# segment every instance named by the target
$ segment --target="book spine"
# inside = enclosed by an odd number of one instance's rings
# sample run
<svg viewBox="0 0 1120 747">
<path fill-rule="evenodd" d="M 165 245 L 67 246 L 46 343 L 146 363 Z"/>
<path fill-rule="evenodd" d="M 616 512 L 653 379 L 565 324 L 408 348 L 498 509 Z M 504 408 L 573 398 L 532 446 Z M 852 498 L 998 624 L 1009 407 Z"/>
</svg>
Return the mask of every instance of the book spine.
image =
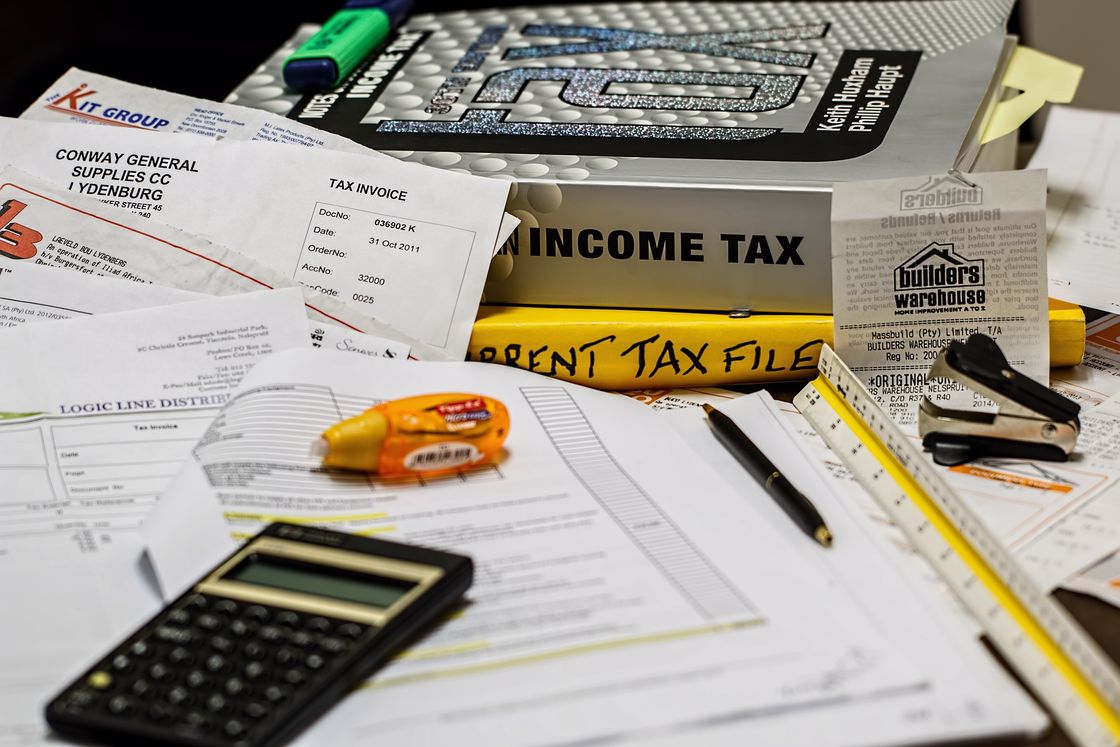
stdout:
<svg viewBox="0 0 1120 747">
<path fill-rule="evenodd" d="M 682 323 L 672 322 L 672 314 L 651 315 L 644 319 L 612 319 L 612 312 L 604 310 L 601 321 L 589 323 L 584 315 L 566 318 L 560 309 L 552 320 L 520 317 L 515 309 L 507 317 L 484 318 L 475 324 L 466 360 L 504 364 L 596 388 L 621 390 L 773 383 L 811 379 L 815 374 L 818 354 L 823 344 L 832 344 L 832 317 L 823 315 L 759 315 L 739 320 L 713 315 L 710 322 L 692 320 Z M 1080 308 L 1050 310 L 1051 366 L 1077 365 L 1084 349 L 1085 322 Z"/>
</svg>

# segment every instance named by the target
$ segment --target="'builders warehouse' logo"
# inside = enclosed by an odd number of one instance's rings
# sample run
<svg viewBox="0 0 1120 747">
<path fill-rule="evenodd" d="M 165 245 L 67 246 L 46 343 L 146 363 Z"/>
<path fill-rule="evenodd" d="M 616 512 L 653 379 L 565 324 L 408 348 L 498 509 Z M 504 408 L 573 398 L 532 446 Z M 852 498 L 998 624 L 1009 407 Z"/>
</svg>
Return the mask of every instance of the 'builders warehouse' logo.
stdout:
<svg viewBox="0 0 1120 747">
<path fill-rule="evenodd" d="M 986 303 L 984 260 L 972 260 L 958 254 L 951 243 L 932 242 L 894 269 L 895 315 L 934 313 L 949 311 L 983 311 Z"/>
<path fill-rule="evenodd" d="M 983 203 L 983 190 L 978 186 L 969 184 L 947 175 L 929 177 L 927 182 L 916 188 L 900 190 L 900 210 L 909 210 L 947 208 L 972 205 L 979 205 Z"/>
</svg>

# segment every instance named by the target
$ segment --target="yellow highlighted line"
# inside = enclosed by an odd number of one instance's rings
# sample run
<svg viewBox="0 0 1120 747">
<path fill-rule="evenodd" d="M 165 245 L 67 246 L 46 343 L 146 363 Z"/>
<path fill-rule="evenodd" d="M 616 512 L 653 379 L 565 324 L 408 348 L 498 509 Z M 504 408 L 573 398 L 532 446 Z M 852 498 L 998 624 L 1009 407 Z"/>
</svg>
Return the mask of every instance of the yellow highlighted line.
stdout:
<svg viewBox="0 0 1120 747">
<path fill-rule="evenodd" d="M 268 522 L 279 521 L 296 524 L 310 524 L 339 523 L 353 521 L 375 520 L 387 518 L 388 514 L 384 513 L 374 513 L 330 516 L 284 516 L 261 513 L 241 512 L 226 512 L 224 515 L 227 520 L 246 520 Z"/>
<path fill-rule="evenodd" d="M 425 649 L 408 649 L 393 658 L 403 660 L 424 660 L 438 657 L 487 649 L 490 645 L 489 641 L 481 640 L 464 643 Z"/>
<path fill-rule="evenodd" d="M 946 516 L 914 478 L 870 430 L 823 376 L 819 376 L 812 384 L 847 425 L 859 436 L 863 444 L 897 483 L 997 600 L 1106 726 L 1116 738 L 1120 738 L 1120 717 L 1033 616 Z"/>
<path fill-rule="evenodd" d="M 375 689 L 420 681 L 445 678 L 490 671 L 611 649 L 618 649 L 710 634 L 729 632 L 759 625 L 766 621 L 762 618 L 711 625 L 701 627 L 669 631 L 641 636 L 585 644 L 499 661 L 456 667 L 430 672 L 413 674 L 390 679 L 364 683 L 356 689 L 361 690 Z"/>
<path fill-rule="evenodd" d="M 353 533 L 360 536 L 369 536 L 377 534 L 394 532 L 398 530 L 396 525 L 384 525 L 384 526 L 360 530 Z"/>
</svg>

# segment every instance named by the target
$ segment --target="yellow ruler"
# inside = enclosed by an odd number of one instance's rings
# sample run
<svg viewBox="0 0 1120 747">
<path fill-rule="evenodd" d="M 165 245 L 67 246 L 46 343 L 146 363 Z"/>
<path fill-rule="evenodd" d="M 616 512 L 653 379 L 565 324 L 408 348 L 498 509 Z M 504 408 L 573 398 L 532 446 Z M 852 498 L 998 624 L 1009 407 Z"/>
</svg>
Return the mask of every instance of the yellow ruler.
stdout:
<svg viewBox="0 0 1120 747">
<path fill-rule="evenodd" d="M 825 345 L 819 358 L 819 376 L 798 394 L 794 403 L 839 457 L 978 620 L 991 642 L 1045 705 L 1072 740 L 1081 745 L 1120 745 L 1120 676 L 1115 665 L 1074 620 L 1031 579 L 1016 560 L 944 480 L 938 470 L 899 429 L 836 354 Z"/>
</svg>

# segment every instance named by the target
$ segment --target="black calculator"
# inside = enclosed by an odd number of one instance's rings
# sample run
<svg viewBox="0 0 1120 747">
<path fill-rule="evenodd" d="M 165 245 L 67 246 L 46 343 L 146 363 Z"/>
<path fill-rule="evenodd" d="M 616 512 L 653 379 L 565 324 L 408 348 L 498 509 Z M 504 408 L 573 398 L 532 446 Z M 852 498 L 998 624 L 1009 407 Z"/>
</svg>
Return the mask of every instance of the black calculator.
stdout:
<svg viewBox="0 0 1120 747">
<path fill-rule="evenodd" d="M 339 700 L 456 603 L 473 582 L 473 563 L 468 557 L 425 548 L 293 524 L 274 523 L 263 530 L 105 656 L 46 705 L 46 720 L 59 735 L 106 743 L 251 747 L 282 744 Z"/>
</svg>

